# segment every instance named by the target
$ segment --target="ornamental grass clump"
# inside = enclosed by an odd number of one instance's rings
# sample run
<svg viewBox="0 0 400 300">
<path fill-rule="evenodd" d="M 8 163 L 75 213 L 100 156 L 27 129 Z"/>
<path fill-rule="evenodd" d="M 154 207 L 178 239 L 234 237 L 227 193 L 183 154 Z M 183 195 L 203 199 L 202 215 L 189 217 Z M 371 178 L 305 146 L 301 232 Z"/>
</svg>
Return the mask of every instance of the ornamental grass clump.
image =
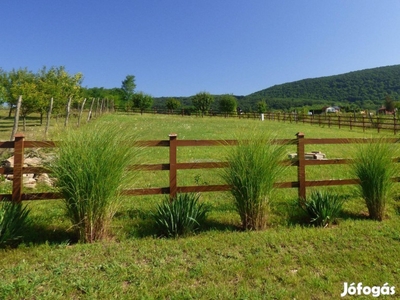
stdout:
<svg viewBox="0 0 400 300">
<path fill-rule="evenodd" d="M 5 201 L 0 201 L 0 245 L 2 246 L 6 245 L 10 243 L 14 243 L 15 241 L 20 239 L 23 232 L 25 226 L 29 224 L 28 216 L 30 211 L 26 206 L 22 206 L 22 204 Z"/>
<path fill-rule="evenodd" d="M 188 194 L 177 194 L 175 198 L 169 199 L 169 197 L 165 198 L 161 204 L 159 204 L 153 216 L 156 226 L 156 230 L 160 236 L 171 237 L 176 237 L 189 234 L 198 231 L 205 220 L 209 211 L 209 207 L 203 203 L 199 202 L 200 194 L 186 193 Z"/>
<path fill-rule="evenodd" d="M 262 137 L 256 136 L 249 140 L 239 140 L 237 145 L 229 148 L 227 157 L 228 167 L 222 170 L 221 176 L 226 183 L 231 186 L 230 192 L 233 196 L 236 209 L 239 214 L 241 219 L 242 227 L 247 230 L 260 230 L 266 228 L 270 202 L 273 200 L 274 185 L 282 175 L 286 167 L 281 163 L 284 156 L 285 149 L 284 145 L 279 145 L 273 142 L 271 137 Z"/>
<path fill-rule="evenodd" d="M 374 142 L 358 145 L 353 164 L 353 170 L 356 177 L 360 180 L 359 187 L 360 194 L 364 199 L 368 209 L 370 219 L 381 221 L 384 217 L 386 204 L 391 194 L 394 183 L 392 179 L 396 172 L 396 165 L 393 160 L 397 153 L 394 144 L 388 143 L 383 139 L 376 142 Z"/>
<path fill-rule="evenodd" d="M 300 207 L 304 210 L 310 219 L 310 223 L 319 226 L 325 227 L 333 223 L 339 215 L 342 210 L 342 207 L 344 202 L 343 198 L 336 194 L 331 193 L 324 191 L 313 191 L 310 196 L 305 199 L 300 199 L 299 202 Z"/>
<path fill-rule="evenodd" d="M 139 148 L 134 147 L 135 139 L 126 129 L 121 128 L 114 123 L 98 123 L 76 130 L 69 130 L 63 135 L 54 161 L 50 167 L 56 179 L 56 184 L 64 198 L 66 215 L 71 221 L 78 234 L 79 242 L 91 242 L 107 238 L 110 233 L 110 223 L 121 202 L 121 189 L 126 184 L 132 183 L 132 177 L 136 174 L 132 171 L 127 172 L 127 167 L 136 162 Z"/>
</svg>

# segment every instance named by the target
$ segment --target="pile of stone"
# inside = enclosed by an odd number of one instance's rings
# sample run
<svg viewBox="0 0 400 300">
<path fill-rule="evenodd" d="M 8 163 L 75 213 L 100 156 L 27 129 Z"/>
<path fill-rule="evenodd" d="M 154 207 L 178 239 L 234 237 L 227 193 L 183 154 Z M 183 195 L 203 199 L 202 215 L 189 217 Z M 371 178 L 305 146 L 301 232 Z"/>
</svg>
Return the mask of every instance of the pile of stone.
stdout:
<svg viewBox="0 0 400 300">
<path fill-rule="evenodd" d="M 305 155 L 305 159 L 308 160 L 325 160 L 327 159 L 325 154 L 319 151 L 313 151 L 311 152 L 306 152 Z M 292 153 L 290 154 L 289 155 L 289 159 L 297 159 L 297 153 Z"/>
<path fill-rule="evenodd" d="M 52 187 L 53 185 L 53 181 L 47 173 L 32 173 L 28 174 L 23 174 L 23 183 L 24 187 L 33 189 L 36 188 L 37 184 L 43 184 Z M 48 161 L 48 159 L 44 159 L 38 156 L 32 156 L 28 154 L 24 156 L 24 167 L 43 167 L 44 163 Z M 7 159 L 1 162 L 1 167 L 6 168 L 12 168 L 14 165 L 14 156 L 12 156 Z M 5 182 L 13 181 L 13 174 L 8 174 L 4 176 Z"/>
</svg>

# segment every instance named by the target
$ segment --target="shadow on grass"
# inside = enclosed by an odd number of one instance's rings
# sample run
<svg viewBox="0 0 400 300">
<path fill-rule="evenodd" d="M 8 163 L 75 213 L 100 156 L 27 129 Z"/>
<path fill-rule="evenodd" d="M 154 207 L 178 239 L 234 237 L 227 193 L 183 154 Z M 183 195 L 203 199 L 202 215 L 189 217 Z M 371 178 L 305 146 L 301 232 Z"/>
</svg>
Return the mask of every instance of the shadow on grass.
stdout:
<svg viewBox="0 0 400 300">
<path fill-rule="evenodd" d="M 157 233 L 157 229 L 151 211 L 144 211 L 136 209 L 126 210 L 126 211 L 117 213 L 115 217 L 121 220 L 126 219 L 131 221 L 130 225 L 125 226 L 124 230 L 128 238 L 139 238 L 154 237 L 158 237 Z M 210 218 L 207 218 L 205 222 L 201 227 L 197 233 L 201 232 L 214 231 L 242 231 L 241 227 L 231 223 L 227 223 Z"/>
<path fill-rule="evenodd" d="M 242 227 L 238 226 L 238 225 L 221 222 L 218 221 L 213 219 L 213 220 L 208 219 L 203 226 L 202 225 L 201 231 L 227 231 L 231 232 L 238 231 L 243 231 Z"/>
<path fill-rule="evenodd" d="M 368 220 L 369 218 L 368 214 L 364 212 L 359 212 L 357 213 L 345 210 L 343 210 L 339 216 L 340 219 L 346 220 L 350 219 L 355 220 Z"/>
<path fill-rule="evenodd" d="M 33 225 L 28 225 L 25 229 L 23 238 L 22 239 L 22 243 L 29 245 L 52 244 L 74 244 L 78 242 L 78 238 L 76 233 L 68 230 L 65 228 L 51 228 L 47 226 L 43 225 L 35 224 L 31 224 Z"/>
</svg>

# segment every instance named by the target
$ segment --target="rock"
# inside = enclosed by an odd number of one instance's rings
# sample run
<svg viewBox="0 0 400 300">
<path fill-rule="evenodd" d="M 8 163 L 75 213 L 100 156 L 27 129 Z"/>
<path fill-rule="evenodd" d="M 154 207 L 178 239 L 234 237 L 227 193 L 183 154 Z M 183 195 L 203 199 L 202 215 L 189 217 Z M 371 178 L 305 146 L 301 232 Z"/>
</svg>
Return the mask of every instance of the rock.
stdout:
<svg viewBox="0 0 400 300">
<path fill-rule="evenodd" d="M 49 176 L 47 173 L 42 173 L 44 174 L 39 174 L 36 178 L 36 182 L 39 183 L 41 183 L 51 187 L 52 185 L 53 187 L 53 181 Z"/>
<path fill-rule="evenodd" d="M 43 162 L 42 164 L 42 159 L 38 157 L 29 157 L 24 159 L 24 164 L 27 164 L 25 165 L 34 167 L 38 166 L 42 166 Z"/>
<path fill-rule="evenodd" d="M 37 183 L 41 183 L 51 187 L 53 186 L 53 180 L 45 173 L 39 174 L 35 174 L 32 173 L 28 174 L 23 174 L 23 183 L 24 187 L 32 189 L 36 188 Z M 43 166 L 43 162 L 53 158 L 54 157 L 46 158 L 41 158 L 41 157 L 25 155 L 24 158 L 24 167 L 38 167 Z M 2 167 L 7 168 L 12 168 L 14 165 L 14 156 L 12 156 L 7 159 L 1 162 Z M 6 181 L 7 180 L 13 181 L 13 174 L 9 174 L 5 176 Z"/>
</svg>

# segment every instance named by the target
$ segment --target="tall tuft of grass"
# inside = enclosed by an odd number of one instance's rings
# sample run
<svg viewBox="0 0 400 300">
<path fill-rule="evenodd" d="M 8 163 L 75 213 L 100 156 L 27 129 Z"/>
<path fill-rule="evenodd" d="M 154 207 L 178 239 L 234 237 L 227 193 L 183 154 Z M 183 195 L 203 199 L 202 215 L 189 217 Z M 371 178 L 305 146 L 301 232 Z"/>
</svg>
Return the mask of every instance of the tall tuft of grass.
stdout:
<svg viewBox="0 0 400 300">
<path fill-rule="evenodd" d="M 188 234 L 197 231 L 204 222 L 207 216 L 209 209 L 205 204 L 199 202 L 199 194 L 188 193 L 186 194 L 178 194 L 171 201 L 168 197 L 164 199 L 162 203 L 158 205 L 156 212 L 153 215 L 157 230 L 160 236 L 171 237 L 176 237 Z"/>
<path fill-rule="evenodd" d="M 135 140 L 126 128 L 121 128 L 114 123 L 96 123 L 84 127 L 78 130 L 69 130 L 62 135 L 56 158 L 50 167 L 56 179 L 56 184 L 63 195 L 67 216 L 71 221 L 78 234 L 80 242 L 91 242 L 103 239 L 109 236 L 110 223 L 121 202 L 120 191 L 122 187 L 132 181 L 133 172 L 127 172 L 126 168 L 137 161 L 138 148 L 133 146 Z"/>
<path fill-rule="evenodd" d="M 0 245 L 3 245 L 20 237 L 21 233 L 22 233 L 25 226 L 28 225 L 29 221 L 28 217 L 29 211 L 26 206 L 22 206 L 22 204 L 5 201 L 0 201 Z"/>
<path fill-rule="evenodd" d="M 341 211 L 344 201 L 339 195 L 322 191 L 313 191 L 310 196 L 306 199 L 300 199 L 299 202 L 300 207 L 305 211 L 310 219 L 311 223 L 317 226 L 321 226 L 325 227 L 336 220 Z"/>
<path fill-rule="evenodd" d="M 354 157 L 353 170 L 355 175 L 360 181 L 359 187 L 360 192 L 366 203 L 369 213 L 370 218 L 372 219 L 381 221 L 384 216 L 386 203 L 389 197 L 393 187 L 392 177 L 395 175 L 396 167 L 392 160 L 396 152 L 395 146 L 382 140 L 378 142 L 359 145 Z"/>
<path fill-rule="evenodd" d="M 233 196 L 236 209 L 240 216 L 243 228 L 250 230 L 260 230 L 266 228 L 270 202 L 273 200 L 274 185 L 282 174 L 286 168 L 281 163 L 285 149 L 283 145 L 278 145 L 274 143 L 272 137 L 265 137 L 255 136 L 248 140 L 239 140 L 238 145 L 229 149 L 227 157 L 228 167 L 222 170 L 221 175 L 225 182 L 231 186 L 231 193 Z"/>
</svg>

